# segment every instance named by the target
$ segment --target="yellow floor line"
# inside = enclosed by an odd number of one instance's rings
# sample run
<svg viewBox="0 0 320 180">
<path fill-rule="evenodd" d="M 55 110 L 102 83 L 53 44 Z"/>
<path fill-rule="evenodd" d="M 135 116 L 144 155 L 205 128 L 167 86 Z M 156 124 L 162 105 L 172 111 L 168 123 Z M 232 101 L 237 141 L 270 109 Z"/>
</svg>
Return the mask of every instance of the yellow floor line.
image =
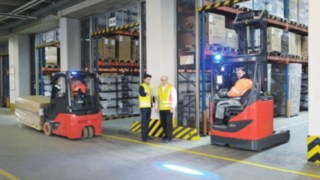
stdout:
<svg viewBox="0 0 320 180">
<path fill-rule="evenodd" d="M 126 141 L 136 143 L 143 144 L 147 145 L 164 149 L 168 149 L 176 151 L 200 156 L 205 157 L 227 161 L 234 162 L 247 165 L 258 167 L 271 170 L 283 172 L 300 175 L 308 177 L 317 178 L 319 178 L 320 180 L 320 175 L 318 175 L 310 173 L 303 172 L 291 170 L 280 168 L 275 167 L 267 165 L 240 160 L 226 157 L 210 154 L 200 152 L 173 147 L 168 146 L 164 145 L 146 142 L 141 142 L 143 141 L 133 139 L 115 136 L 109 135 L 102 135 L 108 138 L 111 138 Z"/>
<path fill-rule="evenodd" d="M 3 176 L 10 180 L 19 180 L 19 178 L 18 178 L 6 171 L 0 168 L 0 176 Z"/>
</svg>

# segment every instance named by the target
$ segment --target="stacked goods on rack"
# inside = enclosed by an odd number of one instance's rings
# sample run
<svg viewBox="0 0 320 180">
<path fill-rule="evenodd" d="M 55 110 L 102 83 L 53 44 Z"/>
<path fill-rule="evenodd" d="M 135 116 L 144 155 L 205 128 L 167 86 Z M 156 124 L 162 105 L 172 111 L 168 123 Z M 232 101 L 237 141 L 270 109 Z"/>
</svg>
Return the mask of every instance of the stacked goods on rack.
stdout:
<svg viewBox="0 0 320 180">
<path fill-rule="evenodd" d="M 302 38 L 301 42 L 302 40 L 301 45 L 301 54 L 302 58 L 307 59 L 308 59 L 308 36 L 302 36 Z"/>
<path fill-rule="evenodd" d="M 299 0 L 298 3 L 298 23 L 308 26 L 308 20 L 309 18 L 308 13 L 309 15 L 308 9 L 309 5 L 308 1 L 310 0 Z"/>
<path fill-rule="evenodd" d="M 245 2 L 239 3 L 237 4 L 241 7 L 244 7 L 249 9 L 260 10 L 267 10 L 269 13 L 270 14 L 280 18 L 284 18 L 284 5 L 283 0 L 263 0 L 265 1 L 259 0 L 251 0 Z"/>
<path fill-rule="evenodd" d="M 20 121 L 30 126 L 36 128 L 34 129 L 42 130 L 43 125 L 45 120 L 44 111 L 49 105 L 50 101 L 50 98 L 45 97 L 41 96 L 24 96 L 22 97 L 17 97 L 16 101 L 15 102 L 16 107 L 15 111 L 15 115 L 19 121 Z"/>
<path fill-rule="evenodd" d="M 52 85 L 51 79 L 51 75 L 45 75 L 43 76 L 44 90 L 44 96 L 49 97 L 51 97 Z"/>
<path fill-rule="evenodd" d="M 272 66 L 271 79 L 272 77 L 271 86 L 271 93 L 274 98 L 274 115 L 279 116 L 278 115 L 291 117 L 299 114 L 300 103 L 301 85 L 301 71 L 302 65 L 300 64 L 292 63 L 288 65 L 288 100 L 286 101 L 286 64 L 273 64 Z"/>
<path fill-rule="evenodd" d="M 301 64 L 293 63 L 292 63 L 288 65 L 290 67 L 288 68 L 289 74 L 289 82 L 288 80 L 289 88 L 289 100 L 288 98 L 289 103 L 287 105 L 287 116 L 289 117 L 294 116 L 299 114 L 300 105 L 301 87 L 302 66 Z"/>
<path fill-rule="evenodd" d="M 293 22 L 297 23 L 298 21 L 298 0 L 289 0 L 289 19 L 292 23 Z"/>
<path fill-rule="evenodd" d="M 139 40 L 137 39 L 132 39 L 130 36 L 118 35 L 117 36 L 109 37 L 108 38 L 104 37 L 100 37 L 98 40 L 98 59 L 101 61 L 106 61 L 106 63 L 111 62 L 132 63 L 132 60 L 137 63 L 139 59 Z M 93 43 L 93 48 L 95 52 L 96 49 L 96 43 Z"/>
<path fill-rule="evenodd" d="M 306 70 L 303 72 L 301 80 L 301 92 L 300 109 L 303 110 L 308 110 L 308 76 L 307 67 Z"/>
<path fill-rule="evenodd" d="M 132 59 L 136 62 L 140 59 L 139 52 L 139 40 L 137 39 L 132 39 L 132 43 L 131 47 L 132 53 L 131 51 L 132 57 Z"/>
<path fill-rule="evenodd" d="M 100 103 L 102 108 L 102 112 L 103 116 L 109 116 L 130 115 L 134 115 L 139 113 L 138 101 L 139 89 L 139 75 L 124 75 L 113 73 L 114 74 L 108 73 L 102 73 L 99 77 L 99 89 Z"/>
<path fill-rule="evenodd" d="M 116 37 L 117 39 L 117 56 L 120 61 L 121 62 L 125 62 L 129 60 L 131 60 L 131 37 L 126 36 L 122 36 L 120 35 Z"/>
<path fill-rule="evenodd" d="M 282 30 L 278 28 L 272 27 L 268 27 L 267 31 L 268 33 L 267 32 L 268 37 L 267 38 L 268 48 L 268 52 L 278 52 L 280 54 L 282 50 L 281 47 L 281 42 Z"/>
<path fill-rule="evenodd" d="M 102 107 L 102 115 L 105 116 L 113 116 L 117 115 L 117 103 L 116 99 L 117 85 L 117 78 L 119 78 L 115 75 L 109 74 L 101 74 L 99 77 L 99 89 L 100 103 Z"/>
</svg>

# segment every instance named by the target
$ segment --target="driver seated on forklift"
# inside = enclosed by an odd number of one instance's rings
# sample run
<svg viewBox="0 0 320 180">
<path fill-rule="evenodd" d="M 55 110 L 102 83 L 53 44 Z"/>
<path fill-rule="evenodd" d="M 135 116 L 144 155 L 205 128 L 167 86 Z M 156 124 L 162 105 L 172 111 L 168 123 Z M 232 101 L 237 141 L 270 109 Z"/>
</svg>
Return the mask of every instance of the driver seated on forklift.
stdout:
<svg viewBox="0 0 320 180">
<path fill-rule="evenodd" d="M 223 91 L 221 96 L 226 97 L 231 97 L 230 99 L 219 101 L 217 104 L 217 106 L 215 114 L 215 118 L 217 122 L 221 122 L 222 123 L 224 119 L 225 109 L 226 107 L 233 106 L 241 105 L 240 101 L 235 97 L 242 97 L 246 92 L 252 88 L 252 81 L 249 76 L 250 75 L 246 74 L 246 71 L 244 67 L 237 67 L 236 72 L 238 80 L 236 81 L 234 86 L 227 92 L 227 90 Z"/>
<path fill-rule="evenodd" d="M 82 81 L 76 78 L 75 77 L 72 81 L 72 93 L 75 98 L 78 98 L 75 100 L 79 100 L 77 101 L 84 99 L 84 95 L 86 94 L 86 85 L 85 87 L 84 83 L 80 82 Z"/>
</svg>

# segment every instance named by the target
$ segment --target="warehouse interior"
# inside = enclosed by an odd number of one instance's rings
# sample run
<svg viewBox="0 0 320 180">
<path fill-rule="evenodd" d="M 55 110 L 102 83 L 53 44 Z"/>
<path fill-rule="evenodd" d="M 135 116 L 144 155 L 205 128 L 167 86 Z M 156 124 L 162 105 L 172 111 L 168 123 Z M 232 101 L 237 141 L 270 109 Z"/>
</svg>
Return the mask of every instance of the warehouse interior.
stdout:
<svg viewBox="0 0 320 180">
<path fill-rule="evenodd" d="M 161 177 L 174 179 L 320 179 L 320 123 L 316 107 L 320 107 L 318 75 L 320 39 L 318 33 L 320 26 L 317 8 L 320 4 L 317 0 L 155 0 L 151 1 L 141 0 L 1 0 L 0 6 L 0 179 L 155 179 Z M 163 75 L 167 76 L 169 82 L 177 91 L 177 105 L 173 114 L 173 141 L 165 144 L 161 137 L 165 136 L 158 112 L 152 107 L 149 129 L 150 140 L 146 142 L 141 141 L 141 129 L 139 101 L 139 91 L 145 72 L 152 75 L 150 86 L 155 97 Z M 236 70 L 240 65 L 245 67 L 253 83 L 247 104 L 230 110 L 231 116 L 226 113 L 222 124 L 218 124 L 215 114 L 220 98 L 219 89 L 226 88 L 230 89 L 237 79 Z M 87 86 L 87 98 L 79 101 L 72 90 L 73 84 L 78 79 Z M 248 125 L 236 124 L 240 120 L 255 122 Z M 77 130 L 76 123 L 88 123 Z M 60 94 L 55 91 L 58 83 Z M 231 84 L 224 84 L 229 79 Z"/>
</svg>

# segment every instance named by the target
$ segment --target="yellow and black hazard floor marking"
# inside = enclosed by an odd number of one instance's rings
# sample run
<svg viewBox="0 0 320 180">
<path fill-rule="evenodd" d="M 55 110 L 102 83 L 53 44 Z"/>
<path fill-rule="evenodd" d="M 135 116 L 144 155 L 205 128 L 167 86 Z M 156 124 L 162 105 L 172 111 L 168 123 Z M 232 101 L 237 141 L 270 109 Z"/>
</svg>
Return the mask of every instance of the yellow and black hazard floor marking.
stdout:
<svg viewBox="0 0 320 180">
<path fill-rule="evenodd" d="M 316 137 L 318 136 L 308 136 L 308 153 L 307 157 L 308 161 L 316 163 L 319 163 L 320 165 L 320 136 Z"/>
<path fill-rule="evenodd" d="M 139 26 L 139 22 L 136 22 L 129 24 L 116 27 L 110 28 L 109 28 L 95 32 L 92 32 L 91 36 L 92 34 L 92 36 L 103 35 L 107 33 L 109 33 L 115 31 L 122 30 L 134 27 Z"/>
<path fill-rule="evenodd" d="M 200 140 L 200 137 L 198 132 L 197 129 L 188 127 L 178 126 L 173 129 L 173 138 L 177 139 L 190 140 Z M 159 120 L 154 120 L 152 119 L 149 123 L 149 136 L 158 137 L 163 137 L 164 135 L 163 129 L 161 125 L 161 121 Z M 140 121 L 136 121 L 134 122 L 133 122 L 130 129 L 134 132 L 141 132 L 141 123 Z"/>
<path fill-rule="evenodd" d="M 213 9 L 215 9 L 219 7 L 226 6 L 230 6 L 237 3 L 248 1 L 249 0 L 226 0 L 223 2 L 218 2 L 211 4 L 201 7 L 198 8 L 199 13 L 201 11 L 207 11 Z"/>
</svg>

